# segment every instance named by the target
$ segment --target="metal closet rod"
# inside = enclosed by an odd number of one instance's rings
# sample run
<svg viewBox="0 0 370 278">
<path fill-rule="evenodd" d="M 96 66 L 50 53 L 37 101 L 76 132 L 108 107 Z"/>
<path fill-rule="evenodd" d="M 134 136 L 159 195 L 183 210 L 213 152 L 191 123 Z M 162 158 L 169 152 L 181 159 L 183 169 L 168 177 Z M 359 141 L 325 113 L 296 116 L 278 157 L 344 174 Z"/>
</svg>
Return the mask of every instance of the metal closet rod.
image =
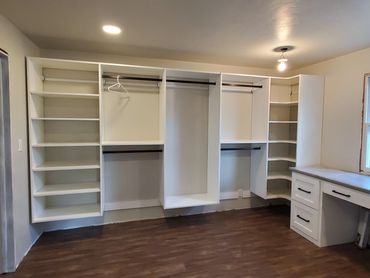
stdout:
<svg viewBox="0 0 370 278">
<path fill-rule="evenodd" d="M 191 80 L 171 79 L 166 79 L 167 82 L 180 83 L 190 84 L 207 85 L 216 85 L 216 82 L 202 81 Z M 130 80 L 145 81 L 162 82 L 161 78 L 144 77 L 126 76 L 121 76 L 120 74 L 119 79 Z M 222 83 L 223 86 L 245 87 L 250 88 L 263 88 L 263 86 L 261 85 L 246 84 L 238 83 L 232 83 L 226 82 L 228 83 Z M 117 79 L 117 75 L 111 75 L 105 74 L 101 76 L 103 77 L 101 78 Z"/>
<path fill-rule="evenodd" d="M 163 152 L 163 150 L 114 150 L 110 151 L 103 151 L 103 153 L 148 153 Z M 221 151 L 228 151 L 245 150 L 259 150 L 262 148 L 260 147 L 256 147 L 252 148 L 221 148 Z"/>
</svg>

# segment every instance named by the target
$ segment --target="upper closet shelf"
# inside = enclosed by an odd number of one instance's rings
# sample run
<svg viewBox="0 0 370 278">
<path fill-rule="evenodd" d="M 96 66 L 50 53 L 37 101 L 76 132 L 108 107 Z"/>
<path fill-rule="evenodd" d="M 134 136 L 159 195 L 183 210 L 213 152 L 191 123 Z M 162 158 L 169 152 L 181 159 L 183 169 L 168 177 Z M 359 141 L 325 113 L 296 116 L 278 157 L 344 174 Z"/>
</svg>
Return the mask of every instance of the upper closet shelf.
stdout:
<svg viewBox="0 0 370 278">
<path fill-rule="evenodd" d="M 271 101 L 270 104 L 273 105 L 286 105 L 288 106 L 293 105 L 291 106 L 295 105 L 298 105 L 298 101 L 294 101 L 282 102 Z"/>
<path fill-rule="evenodd" d="M 280 121 L 276 120 L 278 121 L 269 121 L 270 124 L 297 124 L 297 121 Z"/>
<path fill-rule="evenodd" d="M 99 121 L 99 118 L 67 118 L 45 117 L 33 117 L 32 120 L 47 121 Z"/>
<path fill-rule="evenodd" d="M 55 92 L 42 92 L 34 91 L 30 93 L 32 94 L 30 95 L 42 96 L 40 97 L 59 98 L 71 98 L 90 99 L 97 99 L 99 98 L 99 94 L 77 93 L 70 93 L 72 92 L 67 93 Z"/>
<path fill-rule="evenodd" d="M 69 143 L 42 143 L 32 144 L 32 147 L 87 147 L 100 146 L 99 142 L 71 142 Z"/>
<path fill-rule="evenodd" d="M 164 143 L 163 141 L 159 140 L 150 140 L 146 141 L 103 141 L 102 145 L 105 146 L 138 146 L 155 145 L 163 145 Z"/>
<path fill-rule="evenodd" d="M 296 141 L 294 140 L 270 140 L 269 142 L 270 144 L 275 143 L 283 143 L 292 144 L 296 144 Z"/>
<path fill-rule="evenodd" d="M 94 84 L 98 84 L 99 82 L 98 80 L 94 80 L 80 79 L 74 79 L 60 78 L 44 77 L 44 81 L 59 82 L 76 83 L 81 83 Z"/>
<path fill-rule="evenodd" d="M 265 140 L 233 140 L 223 139 L 222 141 L 221 139 L 221 144 L 260 144 L 267 143 L 267 141 Z"/>
</svg>

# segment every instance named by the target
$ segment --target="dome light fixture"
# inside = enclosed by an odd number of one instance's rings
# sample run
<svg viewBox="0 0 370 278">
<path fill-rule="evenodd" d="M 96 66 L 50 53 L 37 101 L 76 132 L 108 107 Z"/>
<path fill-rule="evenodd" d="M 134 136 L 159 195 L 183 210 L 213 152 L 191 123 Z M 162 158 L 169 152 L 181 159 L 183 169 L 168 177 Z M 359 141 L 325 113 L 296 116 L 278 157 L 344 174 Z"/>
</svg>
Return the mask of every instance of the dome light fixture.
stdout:
<svg viewBox="0 0 370 278">
<path fill-rule="evenodd" d="M 113 35 L 117 35 L 121 33 L 121 28 L 117 27 L 119 26 L 111 25 L 104 25 L 102 28 L 103 31 L 109 34 Z"/>
<path fill-rule="evenodd" d="M 288 65 L 287 64 L 288 60 L 285 56 L 284 54 L 288 51 L 289 51 L 295 48 L 292 46 L 281 46 L 273 49 L 274 52 L 279 52 L 281 53 L 280 58 L 276 61 L 278 62 L 277 66 L 277 70 L 280 72 L 282 72 L 286 70 Z"/>
</svg>

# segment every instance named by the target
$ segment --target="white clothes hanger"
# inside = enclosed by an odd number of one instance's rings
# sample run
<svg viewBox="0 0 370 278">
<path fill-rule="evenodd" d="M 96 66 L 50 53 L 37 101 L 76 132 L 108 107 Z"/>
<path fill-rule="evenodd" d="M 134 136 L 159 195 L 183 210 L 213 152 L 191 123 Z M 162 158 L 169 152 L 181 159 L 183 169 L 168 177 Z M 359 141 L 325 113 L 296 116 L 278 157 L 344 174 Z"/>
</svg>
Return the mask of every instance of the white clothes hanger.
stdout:
<svg viewBox="0 0 370 278">
<path fill-rule="evenodd" d="M 117 79 L 115 84 L 112 85 L 107 88 L 108 92 L 119 93 L 124 93 L 124 98 L 128 98 L 129 100 L 130 96 L 128 91 L 125 87 L 120 81 L 120 75 L 117 75 Z M 121 89 L 125 92 L 123 92 L 117 90 Z"/>
</svg>

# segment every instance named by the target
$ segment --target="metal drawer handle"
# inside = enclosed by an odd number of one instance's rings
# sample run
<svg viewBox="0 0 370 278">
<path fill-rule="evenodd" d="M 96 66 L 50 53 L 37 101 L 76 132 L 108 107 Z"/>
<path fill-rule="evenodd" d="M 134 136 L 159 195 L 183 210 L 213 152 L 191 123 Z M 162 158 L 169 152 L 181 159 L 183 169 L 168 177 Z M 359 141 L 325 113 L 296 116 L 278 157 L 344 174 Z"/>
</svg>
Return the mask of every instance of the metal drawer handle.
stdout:
<svg viewBox="0 0 370 278">
<path fill-rule="evenodd" d="M 349 198 L 351 197 L 351 195 L 342 193 L 335 190 L 332 190 L 332 192 L 343 196 Z"/>
<path fill-rule="evenodd" d="M 302 220 L 306 222 L 307 223 L 309 223 L 311 221 L 304 218 L 297 214 L 297 217 Z"/>
<path fill-rule="evenodd" d="M 305 190 L 299 187 L 298 186 L 298 190 L 299 190 L 308 194 L 311 194 L 311 191 Z"/>
</svg>

